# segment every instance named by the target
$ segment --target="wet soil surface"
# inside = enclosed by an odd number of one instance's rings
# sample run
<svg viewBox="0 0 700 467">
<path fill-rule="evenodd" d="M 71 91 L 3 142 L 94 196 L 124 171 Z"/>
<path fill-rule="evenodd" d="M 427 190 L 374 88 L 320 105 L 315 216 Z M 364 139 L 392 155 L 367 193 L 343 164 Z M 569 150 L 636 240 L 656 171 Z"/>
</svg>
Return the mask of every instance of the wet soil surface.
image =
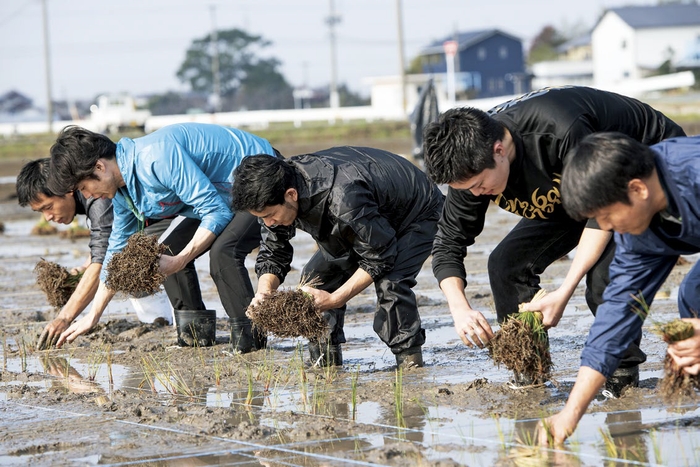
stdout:
<svg viewBox="0 0 700 467">
<path fill-rule="evenodd" d="M 216 346 L 201 348 L 178 347 L 174 326 L 139 322 L 128 299 L 116 297 L 95 331 L 58 350 L 34 351 L 39 333 L 55 314 L 36 285 L 32 269 L 40 257 L 70 267 L 80 265 L 88 253 L 87 240 L 28 236 L 39 215 L 0 203 L 0 214 L 5 216 L 6 233 L 0 235 L 0 321 L 3 357 L 0 381 L 0 464 L 14 465 L 348 465 L 699 465 L 700 411 L 692 400 L 666 406 L 658 395 L 665 345 L 646 325 L 642 346 L 649 358 L 642 366 L 640 387 L 628 391 L 618 400 L 597 397 L 572 439 L 561 449 L 537 450 L 530 447 L 537 420 L 562 408 L 577 374 L 579 359 L 592 319 L 580 286 L 558 327 L 549 331 L 553 364 L 552 380 L 543 387 L 517 390 L 507 386 L 511 375 L 506 369 L 495 367 L 486 350 L 466 348 L 456 336 L 448 309 L 427 262 L 415 287 L 427 340 L 423 350 L 426 367 L 397 373 L 394 356 L 371 330 L 376 299 L 372 287 L 348 303 L 342 368 L 320 369 L 311 367 L 304 339 L 270 338 L 267 350 L 239 356 L 230 352 L 228 323 L 208 272 L 208 257 L 197 260 L 206 305 L 218 312 Z M 497 327 L 486 271 L 487 255 L 518 219 L 495 208 L 489 211 L 486 228 L 468 255 L 469 285 L 467 291 L 472 303 Z M 678 265 L 654 302 L 651 319 L 660 321 L 676 318 L 677 285 L 697 259 L 689 256 L 687 264 Z M 298 283 L 300 269 L 316 248 L 310 238 L 301 232 L 295 240 L 294 268 L 285 285 L 292 287 Z M 543 275 L 543 287 L 553 291 L 561 282 L 570 264 L 569 256 L 553 264 Z M 248 261 L 253 280 L 253 257 Z"/>
</svg>

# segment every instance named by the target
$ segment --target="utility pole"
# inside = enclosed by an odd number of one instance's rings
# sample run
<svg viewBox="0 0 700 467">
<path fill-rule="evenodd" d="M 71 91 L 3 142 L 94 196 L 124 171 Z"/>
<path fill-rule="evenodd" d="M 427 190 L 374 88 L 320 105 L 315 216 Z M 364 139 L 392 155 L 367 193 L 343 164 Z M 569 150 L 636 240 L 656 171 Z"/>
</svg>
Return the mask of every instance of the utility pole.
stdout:
<svg viewBox="0 0 700 467">
<path fill-rule="evenodd" d="M 48 132 L 53 133 L 53 104 L 51 75 L 49 41 L 48 16 L 46 0 L 41 0 L 42 4 L 43 31 L 44 47 L 45 74 L 47 97 L 47 116 Z"/>
<path fill-rule="evenodd" d="M 403 27 L 402 16 L 402 0 L 396 0 L 397 25 L 398 37 L 398 48 L 400 72 L 400 81 L 402 101 L 402 111 L 404 115 L 406 115 L 407 109 L 406 79 L 406 72 L 405 68 Z"/>
<path fill-rule="evenodd" d="M 326 22 L 329 26 L 330 34 L 331 60 L 331 71 L 330 94 L 330 107 L 335 108 L 339 107 L 339 96 L 337 88 L 337 75 L 336 52 L 336 48 L 335 25 L 341 22 L 341 17 L 335 13 L 334 0 L 330 0 L 330 15 L 326 18 Z"/>
<path fill-rule="evenodd" d="M 220 80 L 219 63 L 218 40 L 218 34 L 216 24 L 216 5 L 210 5 L 211 19 L 212 26 L 211 41 L 213 50 L 212 51 L 212 67 L 213 89 L 213 103 L 215 112 L 221 112 Z"/>
</svg>

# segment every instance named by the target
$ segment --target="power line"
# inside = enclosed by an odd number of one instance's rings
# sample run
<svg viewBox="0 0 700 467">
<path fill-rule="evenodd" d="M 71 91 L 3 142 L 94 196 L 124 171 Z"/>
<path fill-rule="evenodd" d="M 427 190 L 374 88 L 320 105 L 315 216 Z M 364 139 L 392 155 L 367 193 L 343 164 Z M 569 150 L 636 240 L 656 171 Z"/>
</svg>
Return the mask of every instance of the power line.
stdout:
<svg viewBox="0 0 700 467">
<path fill-rule="evenodd" d="M 4 25 L 5 24 L 24 11 L 29 5 L 33 3 L 33 0 L 30 0 L 26 2 L 16 10 L 4 18 L 0 20 L 0 26 Z"/>
</svg>

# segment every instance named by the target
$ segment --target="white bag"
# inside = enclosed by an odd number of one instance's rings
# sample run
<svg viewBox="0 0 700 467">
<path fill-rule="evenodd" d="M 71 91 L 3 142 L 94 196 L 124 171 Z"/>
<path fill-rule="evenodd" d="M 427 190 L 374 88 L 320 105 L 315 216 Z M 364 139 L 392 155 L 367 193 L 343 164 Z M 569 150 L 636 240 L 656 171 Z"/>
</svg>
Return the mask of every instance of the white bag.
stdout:
<svg viewBox="0 0 700 467">
<path fill-rule="evenodd" d="M 141 298 L 129 298 L 140 322 L 151 324 L 158 318 L 164 318 L 170 324 L 174 323 L 173 310 L 166 293 L 162 291 L 155 294 Z"/>
</svg>

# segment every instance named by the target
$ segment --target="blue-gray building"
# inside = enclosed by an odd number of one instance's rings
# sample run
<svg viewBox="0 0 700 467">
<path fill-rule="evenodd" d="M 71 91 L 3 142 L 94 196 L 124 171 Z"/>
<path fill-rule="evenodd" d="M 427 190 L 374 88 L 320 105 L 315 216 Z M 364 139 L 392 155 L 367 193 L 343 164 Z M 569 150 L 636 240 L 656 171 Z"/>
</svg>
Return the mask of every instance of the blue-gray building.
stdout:
<svg viewBox="0 0 700 467">
<path fill-rule="evenodd" d="M 446 37 L 431 44 L 420 52 L 421 72 L 429 74 L 446 73 L 447 67 L 444 42 L 454 40 L 458 43 L 457 53 L 455 57 L 456 87 L 458 95 L 465 98 L 482 98 L 516 94 L 529 91 L 526 76 L 522 42 L 519 38 L 495 29 L 484 30 L 464 32 Z"/>
</svg>

